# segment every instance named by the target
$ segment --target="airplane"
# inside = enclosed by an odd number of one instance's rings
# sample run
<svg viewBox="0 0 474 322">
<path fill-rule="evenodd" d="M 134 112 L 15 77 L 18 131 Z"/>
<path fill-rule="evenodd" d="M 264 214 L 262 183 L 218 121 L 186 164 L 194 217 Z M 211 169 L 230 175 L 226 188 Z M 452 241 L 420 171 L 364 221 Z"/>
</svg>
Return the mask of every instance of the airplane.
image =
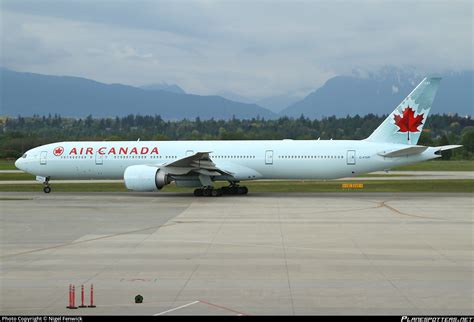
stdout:
<svg viewBox="0 0 474 322">
<path fill-rule="evenodd" d="M 441 157 L 441 151 L 457 148 L 462 145 L 450 145 L 434 147 L 423 146 L 417 144 L 440 82 L 441 78 L 430 77 L 423 80 L 395 109 L 368 138 L 361 140 L 298 140 L 196 141 L 96 141 L 58 142 L 40 146 L 29 150 L 15 162 L 17 168 L 36 176 L 36 180 L 43 182 L 45 194 L 51 192 L 49 181 L 53 179 L 123 179 L 127 189 L 134 191 L 158 191 L 172 182 L 181 187 L 195 187 L 194 196 L 244 195 L 248 193 L 247 187 L 238 184 L 242 181 L 264 179 L 332 179 L 348 177 Z M 230 184 L 221 188 L 213 188 L 216 181 L 226 181 Z"/>
</svg>

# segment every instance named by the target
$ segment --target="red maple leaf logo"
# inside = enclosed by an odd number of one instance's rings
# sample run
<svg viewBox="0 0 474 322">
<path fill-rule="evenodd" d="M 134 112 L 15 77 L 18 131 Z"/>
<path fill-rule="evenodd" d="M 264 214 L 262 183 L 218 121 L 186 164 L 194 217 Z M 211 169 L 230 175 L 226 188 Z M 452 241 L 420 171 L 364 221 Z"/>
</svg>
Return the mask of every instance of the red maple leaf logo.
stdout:
<svg viewBox="0 0 474 322">
<path fill-rule="evenodd" d="M 63 151 L 64 153 L 64 148 L 60 146 L 61 147 L 58 147 L 53 150 L 53 154 L 56 156 L 58 156 L 62 155 Z"/>
<path fill-rule="evenodd" d="M 394 115 L 394 119 L 395 123 L 399 128 L 398 132 L 407 132 L 408 136 L 409 141 L 409 132 L 419 132 L 418 128 L 422 123 L 424 118 L 424 114 L 420 114 L 415 117 L 413 109 L 409 105 L 403 110 L 402 115 Z"/>
</svg>

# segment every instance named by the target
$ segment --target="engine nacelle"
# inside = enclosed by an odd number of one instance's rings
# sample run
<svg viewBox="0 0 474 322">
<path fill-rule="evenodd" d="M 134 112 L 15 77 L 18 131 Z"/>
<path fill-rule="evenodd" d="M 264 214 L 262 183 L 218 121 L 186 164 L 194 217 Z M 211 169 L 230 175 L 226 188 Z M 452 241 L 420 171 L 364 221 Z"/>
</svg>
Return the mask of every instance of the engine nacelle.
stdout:
<svg viewBox="0 0 474 322">
<path fill-rule="evenodd" d="M 134 165 L 126 168 L 124 174 L 124 180 L 126 188 L 131 190 L 138 191 L 156 191 L 161 189 L 165 185 L 170 183 L 169 177 L 164 171 L 159 169 L 160 168 L 144 165 Z"/>
</svg>

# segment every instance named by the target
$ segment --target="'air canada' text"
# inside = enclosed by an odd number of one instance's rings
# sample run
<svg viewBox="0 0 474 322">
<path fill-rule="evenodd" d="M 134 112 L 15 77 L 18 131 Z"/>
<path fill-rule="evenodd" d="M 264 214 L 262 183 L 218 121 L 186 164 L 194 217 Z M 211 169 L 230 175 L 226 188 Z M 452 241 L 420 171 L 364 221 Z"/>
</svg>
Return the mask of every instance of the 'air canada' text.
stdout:
<svg viewBox="0 0 474 322">
<path fill-rule="evenodd" d="M 100 147 L 95 151 L 93 147 L 89 147 L 83 148 L 85 147 L 77 148 L 74 147 L 70 150 L 69 155 L 94 155 L 95 152 L 102 155 L 144 155 L 148 154 L 153 155 L 153 154 L 158 155 L 159 153 L 157 147 L 150 148 L 148 147 Z"/>
</svg>

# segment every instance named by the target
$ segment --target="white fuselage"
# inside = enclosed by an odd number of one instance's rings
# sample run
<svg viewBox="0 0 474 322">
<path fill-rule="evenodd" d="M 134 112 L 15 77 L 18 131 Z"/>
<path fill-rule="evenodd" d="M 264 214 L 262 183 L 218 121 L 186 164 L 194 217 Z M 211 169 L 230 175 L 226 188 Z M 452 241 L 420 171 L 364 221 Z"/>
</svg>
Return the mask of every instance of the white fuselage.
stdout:
<svg viewBox="0 0 474 322">
<path fill-rule="evenodd" d="M 27 151 L 23 157 L 17 160 L 16 166 L 21 169 L 34 175 L 54 179 L 123 179 L 125 169 L 132 165 L 164 165 L 197 152 L 210 152 L 210 157 L 217 167 L 233 173 L 236 180 L 273 179 L 330 179 L 354 176 L 358 174 L 387 169 L 400 165 L 408 164 L 439 157 L 434 148 L 429 148 L 422 153 L 391 158 L 380 156 L 381 153 L 406 147 L 405 145 L 352 140 L 263 140 L 261 141 L 130 141 L 96 142 L 59 142 L 41 146 Z M 226 180 L 228 179 L 216 177 L 212 180 Z"/>
</svg>

